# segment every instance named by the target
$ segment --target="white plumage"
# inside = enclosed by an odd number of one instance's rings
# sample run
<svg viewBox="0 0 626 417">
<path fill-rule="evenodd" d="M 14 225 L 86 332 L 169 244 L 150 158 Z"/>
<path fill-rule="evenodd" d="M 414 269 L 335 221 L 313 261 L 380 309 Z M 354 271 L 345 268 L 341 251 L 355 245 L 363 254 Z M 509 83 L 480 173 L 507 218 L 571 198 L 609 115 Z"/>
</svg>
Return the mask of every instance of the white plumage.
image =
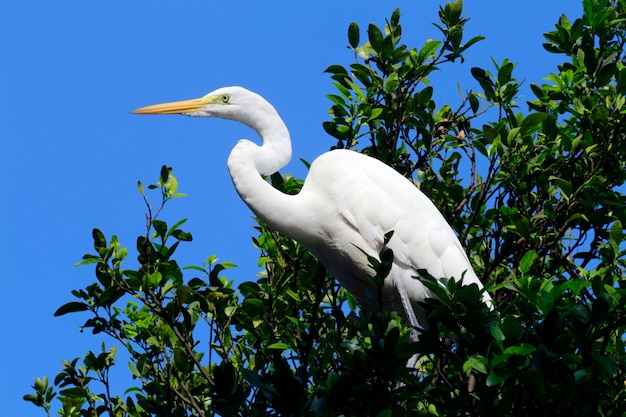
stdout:
<svg viewBox="0 0 626 417">
<path fill-rule="evenodd" d="M 458 239 L 442 215 L 428 198 L 408 180 L 382 162 L 354 151 L 336 150 L 325 153 L 313 162 L 301 192 L 297 195 L 285 195 L 274 188 L 260 176 L 274 173 L 287 164 L 291 157 L 291 142 L 287 128 L 275 109 L 260 96 L 241 87 L 224 87 L 201 98 L 149 106 L 133 111 L 142 114 L 182 114 L 201 117 L 216 117 L 242 122 L 258 132 L 263 142 L 261 146 L 247 140 L 239 140 L 228 158 L 228 168 L 239 195 L 256 215 L 277 231 L 296 240 L 316 256 L 320 261 L 355 297 L 364 308 L 375 311 L 378 307 L 377 290 L 369 278 L 373 271 L 364 253 L 377 258 L 387 232 L 395 231 L 387 246 L 393 250 L 394 262 L 383 288 L 383 309 L 399 311 L 413 325 L 426 325 L 425 314 L 419 303 L 432 294 L 415 277 L 417 269 L 425 269 L 436 278 L 462 278 L 465 285 L 474 283 L 482 287 Z M 489 296 L 485 291 L 483 301 L 489 303 Z"/>
</svg>

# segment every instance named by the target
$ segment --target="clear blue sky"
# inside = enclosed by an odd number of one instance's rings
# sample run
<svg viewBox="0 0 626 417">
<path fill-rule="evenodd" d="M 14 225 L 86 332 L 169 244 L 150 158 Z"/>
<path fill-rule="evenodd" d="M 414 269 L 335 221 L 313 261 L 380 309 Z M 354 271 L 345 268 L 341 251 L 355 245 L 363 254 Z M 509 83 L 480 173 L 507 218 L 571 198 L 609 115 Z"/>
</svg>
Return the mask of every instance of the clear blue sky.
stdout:
<svg viewBox="0 0 626 417">
<path fill-rule="evenodd" d="M 171 222 L 186 216 L 195 241 L 178 248 L 180 264 L 200 264 L 210 253 L 240 265 L 227 276 L 237 282 L 255 279 L 258 252 L 251 246 L 252 215 L 234 192 L 225 164 L 230 147 L 241 137 L 255 138 L 252 131 L 231 122 L 170 116 L 132 116 L 129 111 L 144 105 L 199 96 L 220 86 L 241 85 L 260 93 L 275 105 L 291 130 L 295 160 L 282 171 L 303 178 L 306 172 L 298 157 L 311 161 L 335 142 L 320 128 L 330 103 L 324 96 L 334 91 L 324 69 L 331 64 L 351 64 L 352 54 L 345 48 L 348 23 L 355 20 L 365 29 L 370 21 L 382 25 L 395 6 L 401 8 L 405 43 L 415 46 L 439 35 L 431 23 L 436 20 L 439 1 L 341 1 L 293 2 L 197 1 L 59 1 L 5 0 L 0 5 L 0 130 L 2 183 L 0 261 L 2 343 L 0 349 L 0 402 L 5 416 L 42 416 L 34 406 L 21 400 L 36 376 L 56 376 L 62 360 L 84 355 L 88 349 L 99 351 L 102 339 L 77 330 L 87 316 L 76 314 L 54 319 L 53 311 L 72 298 L 70 291 L 94 282 L 92 267 L 73 268 L 83 254 L 92 251 L 91 229 L 98 226 L 106 235 L 117 234 L 124 245 L 133 248 L 136 236 L 144 231 L 144 205 L 135 185 L 138 179 L 147 184 L 156 180 L 162 163 L 172 166 L 186 198 L 171 202 L 164 218 Z M 557 58 L 542 51 L 542 33 L 551 29 L 562 12 L 576 18 L 582 9 L 578 1 L 510 1 L 466 1 L 465 14 L 471 19 L 465 36 L 484 35 L 487 39 L 471 48 L 465 64 L 449 67 L 432 79 L 440 102 L 458 103 L 457 82 L 465 90 L 476 87 L 468 72 L 473 65 L 491 69 L 490 57 L 517 62 L 516 78 L 537 83 L 556 67 Z"/>
</svg>

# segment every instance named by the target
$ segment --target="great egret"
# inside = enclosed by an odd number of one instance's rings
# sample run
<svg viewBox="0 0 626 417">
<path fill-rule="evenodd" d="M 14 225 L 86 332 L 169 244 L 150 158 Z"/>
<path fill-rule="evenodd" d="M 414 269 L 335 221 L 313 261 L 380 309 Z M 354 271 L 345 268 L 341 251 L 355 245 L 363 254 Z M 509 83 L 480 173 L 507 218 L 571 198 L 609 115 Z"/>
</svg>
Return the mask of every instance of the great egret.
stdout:
<svg viewBox="0 0 626 417">
<path fill-rule="evenodd" d="M 132 111 L 138 114 L 181 114 L 198 117 L 214 117 L 241 122 L 256 131 L 262 140 L 261 146 L 247 140 L 240 140 L 232 150 L 228 159 L 228 168 L 235 187 L 241 198 L 256 215 L 275 230 L 294 239 L 310 251 L 342 284 L 366 310 L 378 311 L 377 289 L 369 277 L 374 273 L 366 255 L 377 257 L 383 246 L 385 233 L 395 231 L 387 246 L 393 250 L 394 258 L 389 277 L 384 280 L 382 309 L 399 311 L 414 327 L 427 325 L 425 311 L 419 303 L 433 294 L 418 280 L 414 279 L 417 269 L 426 269 L 433 277 L 462 278 L 465 285 L 474 283 L 482 287 L 457 237 L 437 208 L 420 190 L 394 170 L 378 160 L 350 150 L 334 150 L 323 154 L 312 163 L 304 185 L 298 195 L 287 195 L 274 188 L 261 177 L 277 172 L 291 160 L 291 143 L 288 129 L 273 106 L 260 96 L 241 87 L 225 87 L 214 91 L 200 98 L 148 106 Z M 490 296 L 485 291 L 483 301 L 489 304 Z"/>
</svg>

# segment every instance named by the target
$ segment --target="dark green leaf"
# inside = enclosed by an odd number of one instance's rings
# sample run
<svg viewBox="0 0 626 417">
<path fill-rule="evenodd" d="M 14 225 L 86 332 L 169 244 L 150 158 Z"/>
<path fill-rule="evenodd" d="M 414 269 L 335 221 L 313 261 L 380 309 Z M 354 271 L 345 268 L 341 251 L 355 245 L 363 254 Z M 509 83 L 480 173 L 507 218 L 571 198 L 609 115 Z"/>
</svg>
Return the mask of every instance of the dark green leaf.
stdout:
<svg viewBox="0 0 626 417">
<path fill-rule="evenodd" d="M 339 65 L 331 65 L 324 70 L 325 73 L 337 74 L 341 74 L 348 75 L 348 73 L 344 67 Z"/>
<path fill-rule="evenodd" d="M 183 230 L 177 229 L 172 232 L 172 236 L 181 241 L 192 241 L 192 237 L 191 233 L 182 231 Z"/>
<path fill-rule="evenodd" d="M 399 23 L 399 21 L 401 13 L 399 8 L 395 8 L 392 13 L 390 21 L 390 25 L 393 27 L 397 26 Z"/>
<path fill-rule="evenodd" d="M 494 88 L 494 84 L 489 74 L 484 70 L 480 68 L 474 67 L 470 69 L 472 76 L 477 80 L 483 89 L 485 96 L 486 100 L 491 100 L 495 97 Z"/>
<path fill-rule="evenodd" d="M 169 168 L 165 165 L 164 164 L 161 168 L 160 175 L 160 185 L 164 185 L 168 180 L 170 176 L 170 168 Z"/>
<path fill-rule="evenodd" d="M 500 68 L 498 72 L 498 83 L 502 86 L 508 83 L 511 79 L 511 75 L 514 68 L 514 64 L 509 62 L 508 62 L 503 65 Z"/>
<path fill-rule="evenodd" d="M 480 107 L 480 103 L 478 97 L 474 94 L 469 94 L 468 98 L 472 112 L 475 113 L 477 112 Z"/>
<path fill-rule="evenodd" d="M 451 26 L 458 25 L 462 11 L 462 0 L 456 0 L 454 1 L 450 1 L 446 3 L 444 10 L 444 14 L 446 22 Z"/>
<path fill-rule="evenodd" d="M 377 26 L 373 24 L 369 24 L 368 29 L 368 35 L 370 44 L 374 51 L 378 53 L 382 52 L 383 44 L 383 34 Z"/>
<path fill-rule="evenodd" d="M 542 112 L 536 112 L 532 113 L 525 118 L 521 125 L 521 132 L 520 130 L 521 135 L 526 135 L 531 134 L 540 130 L 542 126 L 542 122 L 547 118 L 547 114 Z"/>
<path fill-rule="evenodd" d="M 85 303 L 81 302 L 69 302 L 59 308 L 55 311 L 54 316 L 60 316 L 64 315 L 68 313 L 84 311 L 88 310 L 89 306 Z"/>
<path fill-rule="evenodd" d="M 467 42 L 463 45 L 462 51 L 464 51 L 476 43 L 481 41 L 485 39 L 485 37 L 483 36 L 476 36 L 472 38 Z"/>
<path fill-rule="evenodd" d="M 72 387 L 74 388 L 70 388 L 59 391 L 61 395 L 72 398 L 86 398 L 88 395 L 88 390 L 84 388 L 80 387 Z"/>
<path fill-rule="evenodd" d="M 360 39 L 359 32 L 359 27 L 357 23 L 355 22 L 351 22 L 348 29 L 348 37 L 349 43 L 352 48 L 354 48 L 358 47 Z"/>
<path fill-rule="evenodd" d="M 95 228 L 92 230 L 92 234 L 94 242 L 94 247 L 98 253 L 100 249 L 107 248 L 107 244 L 106 239 L 104 235 L 99 229 Z"/>
<path fill-rule="evenodd" d="M 165 239 L 165 238 L 167 231 L 167 224 L 163 221 L 155 219 L 151 222 L 157 234 L 161 239 Z"/>
</svg>

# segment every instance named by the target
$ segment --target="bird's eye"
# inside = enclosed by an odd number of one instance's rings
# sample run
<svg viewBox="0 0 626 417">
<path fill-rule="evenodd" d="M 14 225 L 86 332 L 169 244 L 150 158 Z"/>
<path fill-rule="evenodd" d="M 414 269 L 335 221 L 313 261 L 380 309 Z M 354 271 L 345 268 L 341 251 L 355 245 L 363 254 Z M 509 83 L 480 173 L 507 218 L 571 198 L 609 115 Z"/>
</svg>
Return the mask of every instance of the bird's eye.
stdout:
<svg viewBox="0 0 626 417">
<path fill-rule="evenodd" d="M 223 94 L 221 97 L 221 101 L 225 104 L 229 102 L 230 96 L 227 94 Z"/>
</svg>

